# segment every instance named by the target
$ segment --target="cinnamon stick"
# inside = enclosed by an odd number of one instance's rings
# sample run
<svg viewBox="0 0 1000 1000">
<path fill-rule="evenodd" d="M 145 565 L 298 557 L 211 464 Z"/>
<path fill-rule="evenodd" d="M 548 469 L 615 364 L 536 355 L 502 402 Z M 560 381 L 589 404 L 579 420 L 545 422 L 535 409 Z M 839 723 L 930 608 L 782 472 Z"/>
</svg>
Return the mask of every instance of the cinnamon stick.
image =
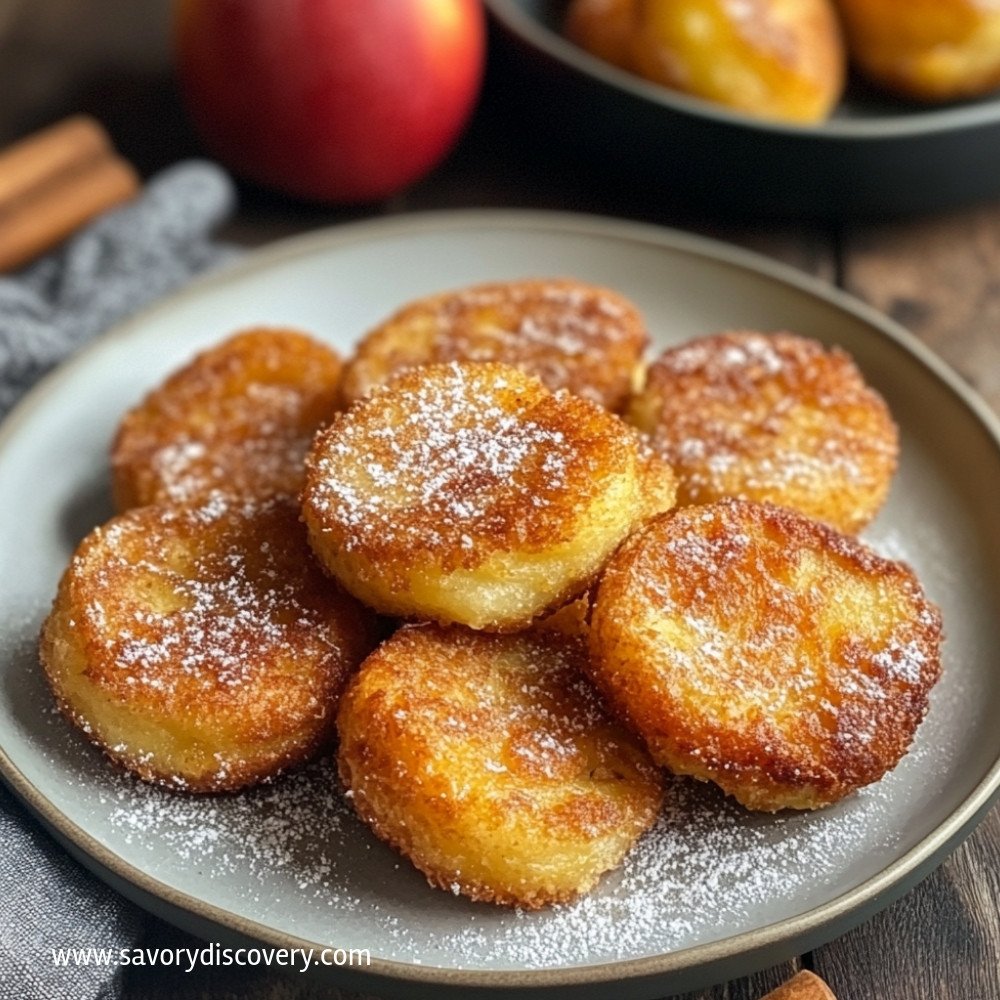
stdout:
<svg viewBox="0 0 1000 1000">
<path fill-rule="evenodd" d="M 31 188 L 11 202 L 0 205 L 0 272 L 11 270 L 20 266 L 64 239 L 82 225 L 104 211 L 135 196 L 141 183 L 133 167 L 122 158 L 106 152 L 101 155 L 84 160 L 80 165 L 63 170 L 45 183 Z"/>
<path fill-rule="evenodd" d="M 55 124 L 13 144 L 0 153 L 0 205 L 4 205 L 90 159 L 113 153 L 112 143 L 106 131 L 95 119 L 85 115 L 76 115 Z"/>
<path fill-rule="evenodd" d="M 836 1000 L 834 993 L 823 980 L 810 971 L 803 970 L 775 990 L 767 994 L 762 1000 Z"/>
</svg>

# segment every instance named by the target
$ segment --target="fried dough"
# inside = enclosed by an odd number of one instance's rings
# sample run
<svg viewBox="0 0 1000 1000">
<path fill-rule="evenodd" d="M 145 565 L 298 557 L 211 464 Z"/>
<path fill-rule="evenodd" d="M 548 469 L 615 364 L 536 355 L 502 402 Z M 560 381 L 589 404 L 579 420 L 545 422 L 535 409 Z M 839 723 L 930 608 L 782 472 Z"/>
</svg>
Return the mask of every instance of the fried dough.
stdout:
<svg viewBox="0 0 1000 1000">
<path fill-rule="evenodd" d="M 811 809 L 827 805 L 880 778 L 903 758 L 928 707 L 928 694 L 940 675 L 941 618 L 907 565 L 883 559 L 858 541 L 784 508 L 732 500 L 662 515 L 634 535 L 611 560 L 597 590 L 591 618 L 589 673 L 617 712 L 643 737 L 655 761 L 677 773 L 711 781 L 754 810 Z"/>
<path fill-rule="evenodd" d="M 883 399 L 867 383 L 847 353 L 787 332 L 767 334 L 749 331 L 735 331 L 702 338 L 665 351 L 648 369 L 646 386 L 632 399 L 625 418 L 649 435 L 652 445 L 669 463 L 678 477 L 678 500 L 681 505 L 707 503 L 729 496 L 786 505 L 848 533 L 857 532 L 874 517 L 887 496 L 897 461 L 899 434 Z"/>
<path fill-rule="evenodd" d="M 474 286 L 423 298 L 404 307 L 362 339 L 346 363 L 340 393 L 345 406 L 359 400 L 400 371 L 424 364 L 462 361 L 507 363 L 537 377 L 551 390 L 566 389 L 614 411 L 620 409 L 630 392 L 648 336 L 642 319 L 634 305 L 615 291 L 567 279 L 515 281 Z"/>
<path fill-rule="evenodd" d="M 608 716 L 580 668 L 587 651 L 584 640 L 552 632 L 490 635 L 457 627 L 407 626 L 398 632 L 367 659 L 345 693 L 338 715 L 340 773 L 357 811 L 379 836 L 407 856 L 432 885 L 479 900 L 530 908 L 569 900 L 593 887 L 602 874 L 618 865 L 640 834 L 652 824 L 661 800 L 660 775 L 637 740 Z"/>
<path fill-rule="evenodd" d="M 200 503 L 217 491 L 242 497 L 262 499 L 274 495 L 295 496 L 301 488 L 304 471 L 304 457 L 315 431 L 332 417 L 342 364 L 336 352 L 298 331 L 279 328 L 257 328 L 239 333 L 197 356 L 124 416 L 112 447 L 113 491 L 118 510 L 154 503 Z"/>
<path fill-rule="evenodd" d="M 354 595 L 381 613 L 513 632 L 583 592 L 614 549 L 638 523 L 673 504 L 674 489 L 668 466 L 653 461 L 634 430 L 594 403 L 567 393 L 552 394 L 535 378 L 506 365 L 457 363 L 409 369 L 339 416 L 318 436 L 309 458 L 302 510 L 312 545 L 324 566 Z"/>
<path fill-rule="evenodd" d="M 332 737 L 337 700 L 348 675 L 375 644 L 374 616 L 326 578 L 310 554 L 296 507 L 288 501 L 272 501 L 259 506 L 228 505 L 216 497 L 211 506 L 196 509 L 137 507 L 94 530 L 80 545 L 62 579 L 41 639 L 41 661 L 62 712 L 114 761 L 147 781 L 196 792 L 231 790 L 255 783 L 307 758 Z"/>
</svg>

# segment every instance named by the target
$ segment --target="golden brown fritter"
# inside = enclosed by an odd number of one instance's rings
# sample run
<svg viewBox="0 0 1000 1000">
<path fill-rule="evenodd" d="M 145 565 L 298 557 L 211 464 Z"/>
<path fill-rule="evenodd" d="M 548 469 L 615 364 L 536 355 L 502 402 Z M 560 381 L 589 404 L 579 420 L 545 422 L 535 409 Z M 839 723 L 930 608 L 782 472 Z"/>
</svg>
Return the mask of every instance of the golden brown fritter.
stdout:
<svg viewBox="0 0 1000 1000">
<path fill-rule="evenodd" d="M 337 700 L 349 673 L 374 646 L 374 616 L 328 580 L 312 558 L 295 505 L 280 499 L 257 506 L 229 505 L 217 496 L 210 506 L 197 509 L 137 507 L 94 530 L 80 545 L 64 575 L 42 635 L 41 658 L 61 710 L 117 763 L 148 781 L 197 792 L 228 790 L 251 785 L 309 757 L 332 736 Z"/>
<path fill-rule="evenodd" d="M 1000 87 L 1000 7 L 988 0 L 836 0 L 844 21 L 850 55 L 860 69 L 874 81 L 903 96 L 927 102 L 940 102 L 983 95 Z"/>
<path fill-rule="evenodd" d="M 567 279 L 515 281 L 474 286 L 431 296 L 410 303 L 364 337 L 345 366 L 340 392 L 346 406 L 365 396 L 399 372 L 419 365 L 460 361 L 507 363 L 537 377 L 551 390 L 565 389 L 618 411 L 627 399 L 648 338 L 643 321 L 635 306 L 615 291 Z"/>
<path fill-rule="evenodd" d="M 384 614 L 462 624 L 494 631 L 514 631 L 584 591 L 613 550 L 638 523 L 673 504 L 673 483 L 661 463 L 651 484 L 653 465 L 637 433 L 598 405 L 564 392 L 553 394 L 535 378 L 506 365 L 455 363 L 407 370 L 336 418 L 317 438 L 309 458 L 302 510 L 312 545 L 323 564 L 357 597 Z"/>
<path fill-rule="evenodd" d="M 341 362 L 336 353 L 301 332 L 277 328 L 257 328 L 239 333 L 201 354 L 177 372 L 123 418 L 112 447 L 113 492 L 119 511 L 151 503 L 198 504 L 218 490 L 234 496 L 262 499 L 274 495 L 295 496 L 301 488 L 304 474 L 304 457 L 316 430 L 330 419 L 335 409 Z"/>
<path fill-rule="evenodd" d="M 582 639 L 552 632 L 488 635 L 458 627 L 405 626 L 366 660 L 344 695 L 338 717 L 340 774 L 358 813 L 380 836 L 408 857 L 433 885 L 480 900 L 532 908 L 565 901 L 590 890 L 604 872 L 616 867 L 641 833 L 651 825 L 661 802 L 660 775 L 636 739 L 609 718 L 581 670 L 587 647 Z"/>
<path fill-rule="evenodd" d="M 678 500 L 681 505 L 706 503 L 730 496 L 785 505 L 853 534 L 873 519 L 888 494 L 898 455 L 898 433 L 885 402 L 867 383 L 847 353 L 786 332 L 769 334 L 735 331 L 702 338 L 666 351 L 649 368 L 646 387 L 632 399 L 626 418 L 649 435 L 653 446 L 670 463 L 678 477 Z"/>
<path fill-rule="evenodd" d="M 847 61 L 838 21 L 830 0 L 571 0 L 564 27 L 569 38 L 593 54 L 656 83 L 760 118 L 808 124 L 824 120 L 842 95 Z"/>
<path fill-rule="evenodd" d="M 644 738 L 655 760 L 674 772 L 714 782 L 750 809 L 817 808 L 881 778 L 903 758 L 928 707 L 928 694 L 940 675 L 941 619 L 908 566 L 881 558 L 861 543 L 787 509 L 741 501 L 723 501 L 709 506 L 684 508 L 656 519 L 629 539 L 611 561 L 600 582 L 592 612 L 590 674 L 618 713 Z"/>
</svg>

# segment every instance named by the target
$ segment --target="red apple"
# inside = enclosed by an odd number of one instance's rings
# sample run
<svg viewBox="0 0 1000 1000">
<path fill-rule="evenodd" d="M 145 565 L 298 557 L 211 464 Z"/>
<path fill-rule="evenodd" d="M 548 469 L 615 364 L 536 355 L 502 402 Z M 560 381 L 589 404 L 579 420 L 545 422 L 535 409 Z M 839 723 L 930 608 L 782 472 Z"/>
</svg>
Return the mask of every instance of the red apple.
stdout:
<svg viewBox="0 0 1000 1000">
<path fill-rule="evenodd" d="M 486 32 L 480 0 L 177 0 L 176 55 L 181 87 L 195 125 L 214 154 L 240 176 L 289 194 L 328 202 L 358 202 L 388 197 L 427 173 L 450 149 L 473 108 L 482 76 Z"/>
</svg>

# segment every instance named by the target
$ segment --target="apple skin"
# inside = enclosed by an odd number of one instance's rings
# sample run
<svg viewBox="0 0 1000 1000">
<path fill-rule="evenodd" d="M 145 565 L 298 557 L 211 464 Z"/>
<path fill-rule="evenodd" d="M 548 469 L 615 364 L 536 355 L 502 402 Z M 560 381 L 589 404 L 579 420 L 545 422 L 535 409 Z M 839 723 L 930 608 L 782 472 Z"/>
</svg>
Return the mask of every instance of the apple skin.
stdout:
<svg viewBox="0 0 1000 1000">
<path fill-rule="evenodd" d="M 302 198 L 333 203 L 358 203 L 386 198 L 423 176 L 447 154 L 475 106 L 485 61 L 485 20 L 480 0 L 177 0 L 175 27 L 176 65 L 184 99 L 195 126 L 213 154 L 237 174 L 260 185 Z"/>
</svg>

